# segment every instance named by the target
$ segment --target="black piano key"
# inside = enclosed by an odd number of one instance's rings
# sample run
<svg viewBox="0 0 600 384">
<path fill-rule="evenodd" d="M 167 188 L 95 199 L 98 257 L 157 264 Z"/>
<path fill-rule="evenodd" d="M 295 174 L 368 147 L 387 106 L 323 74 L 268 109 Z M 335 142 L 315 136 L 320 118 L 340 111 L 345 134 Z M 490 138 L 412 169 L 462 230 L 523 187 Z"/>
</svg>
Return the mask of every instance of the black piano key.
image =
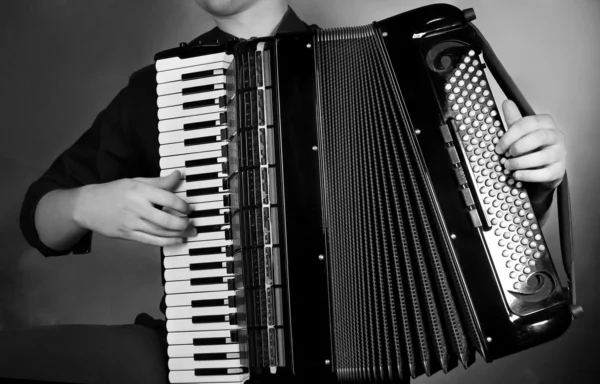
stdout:
<svg viewBox="0 0 600 384">
<path fill-rule="evenodd" d="M 209 136 L 205 137 L 195 138 L 189 139 L 185 139 L 184 141 L 184 145 L 186 146 L 190 146 L 204 144 L 212 143 L 216 142 L 221 141 L 219 137 L 215 136 Z"/>
<path fill-rule="evenodd" d="M 221 375 L 236 374 L 247 373 L 247 368 L 243 367 L 238 368 L 214 368 L 194 369 L 194 371 L 196 376 L 215 375 Z"/>
<path fill-rule="evenodd" d="M 223 70 L 222 69 L 219 69 L 215 70 L 211 70 L 194 72 L 182 74 L 181 79 L 183 81 L 191 80 L 196 79 L 214 76 L 223 74 Z"/>
<path fill-rule="evenodd" d="M 238 323 L 238 313 L 232 313 L 230 314 L 229 315 L 229 321 L 230 325 L 237 325 Z"/>
<path fill-rule="evenodd" d="M 192 278 L 189 283 L 193 286 L 204 285 L 218 284 L 225 283 L 225 281 L 223 277 L 206 277 L 202 278 Z"/>
<path fill-rule="evenodd" d="M 225 140 L 229 138 L 228 128 L 221 128 L 220 133 L 222 139 Z"/>
<path fill-rule="evenodd" d="M 239 342 L 239 331 L 237 330 L 231 330 L 230 335 L 231 341 L 234 342 Z"/>
<path fill-rule="evenodd" d="M 195 346 L 214 345 L 223 344 L 227 344 L 227 339 L 225 338 L 199 338 L 197 339 L 193 339 L 193 345 Z"/>
<path fill-rule="evenodd" d="M 185 167 L 189 168 L 193 167 L 217 164 L 217 158 L 207 158 L 205 159 L 189 160 L 185 162 Z"/>
<path fill-rule="evenodd" d="M 232 262 L 226 262 L 226 270 L 228 274 L 233 274 L 234 272 L 234 263 Z"/>
<path fill-rule="evenodd" d="M 182 89 L 182 95 L 186 95 L 200 93 L 211 91 L 213 91 L 220 88 L 216 88 L 215 84 L 208 84 L 210 85 L 205 85 L 193 87 L 190 87 Z"/>
<path fill-rule="evenodd" d="M 192 323 L 194 324 L 213 323 L 226 322 L 227 320 L 225 315 L 209 315 L 207 316 L 193 316 L 192 319 Z"/>
<path fill-rule="evenodd" d="M 212 262 L 208 263 L 198 263 L 190 264 L 190 270 L 193 271 L 207 270 L 212 269 L 216 269 L 223 268 L 223 262 Z"/>
<path fill-rule="evenodd" d="M 190 197 L 195 196 L 208 195 L 221 193 L 218 187 L 213 187 L 215 188 L 205 188 L 190 190 L 186 191 L 186 195 Z"/>
<path fill-rule="evenodd" d="M 200 100 L 189 102 L 187 102 L 183 103 L 183 108 L 184 110 L 203 107 L 214 105 L 216 104 L 215 99 L 211 98 L 211 99 L 204 100 Z"/>
<path fill-rule="evenodd" d="M 233 256 L 233 247 L 231 246 L 226 246 L 226 256 Z"/>
<path fill-rule="evenodd" d="M 216 179 L 221 178 L 218 173 L 204 173 L 206 174 L 201 174 L 189 175 L 185 178 L 187 182 L 199 181 L 206 180 L 212 180 Z"/>
<path fill-rule="evenodd" d="M 213 216 L 217 216 L 221 215 L 220 210 L 218 209 L 214 209 L 212 210 L 194 211 L 187 217 L 192 218 L 209 217 Z"/>
<path fill-rule="evenodd" d="M 215 127 L 217 125 L 215 120 L 211 120 L 207 121 L 197 122 L 184 124 L 184 131 L 207 128 Z"/>
<path fill-rule="evenodd" d="M 200 233 L 217 232 L 222 230 L 222 225 L 211 225 L 207 226 L 204 226 L 196 227 L 197 232 Z M 189 215 L 190 218 L 194 217 L 196 216 L 191 216 L 197 212 L 193 212 L 193 213 Z"/>
<path fill-rule="evenodd" d="M 195 361 L 216 360 L 224 360 L 228 359 L 227 354 L 228 353 L 206 353 L 204 354 L 194 354 L 194 359 Z"/>
<path fill-rule="evenodd" d="M 193 248 L 189 250 L 190 257 L 191 256 L 195 256 L 210 255 L 215 254 L 222 253 L 222 247 L 212 247 L 208 248 Z"/>
<path fill-rule="evenodd" d="M 213 307 L 224 306 L 228 304 L 225 304 L 226 300 L 224 299 L 212 299 L 210 300 L 193 300 L 191 306 L 194 308 Z"/>
<path fill-rule="evenodd" d="M 235 308 L 237 303 L 237 299 L 235 295 L 230 295 L 228 298 L 228 306 L 231 308 Z"/>
</svg>

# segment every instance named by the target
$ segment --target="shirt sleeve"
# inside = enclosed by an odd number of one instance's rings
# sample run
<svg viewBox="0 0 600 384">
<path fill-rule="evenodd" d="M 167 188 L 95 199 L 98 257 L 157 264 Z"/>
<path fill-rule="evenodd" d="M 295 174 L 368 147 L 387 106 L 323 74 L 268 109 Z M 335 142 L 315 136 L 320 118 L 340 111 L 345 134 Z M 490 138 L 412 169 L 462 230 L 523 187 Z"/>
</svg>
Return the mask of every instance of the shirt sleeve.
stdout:
<svg viewBox="0 0 600 384">
<path fill-rule="evenodd" d="M 59 256 L 71 253 L 86 253 L 90 251 L 92 235 L 91 231 L 84 235 L 81 240 L 69 249 L 57 250 L 47 247 L 40 239 L 35 224 L 35 214 L 37 206 L 42 197 L 51 191 L 61 189 L 70 189 L 90 184 L 103 183 L 130 176 L 134 173 L 135 159 L 130 141 L 128 112 L 126 107 L 128 94 L 127 86 L 113 100 L 106 109 L 98 115 L 90 128 L 55 160 L 42 176 L 31 185 L 26 193 L 21 209 L 20 222 L 21 231 L 29 244 L 40 251 L 45 256 Z"/>
</svg>

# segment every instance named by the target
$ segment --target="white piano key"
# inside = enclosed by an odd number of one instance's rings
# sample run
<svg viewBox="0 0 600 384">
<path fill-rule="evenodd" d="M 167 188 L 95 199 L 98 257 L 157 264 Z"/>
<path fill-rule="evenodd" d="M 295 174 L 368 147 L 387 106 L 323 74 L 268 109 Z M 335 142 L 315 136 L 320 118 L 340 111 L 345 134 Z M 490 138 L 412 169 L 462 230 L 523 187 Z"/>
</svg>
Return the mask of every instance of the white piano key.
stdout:
<svg viewBox="0 0 600 384">
<path fill-rule="evenodd" d="M 168 362 L 169 369 L 174 371 L 179 370 L 188 370 L 208 368 L 229 368 L 242 367 L 240 359 L 211 360 L 206 360 L 196 361 L 192 358 L 170 358 Z"/>
<path fill-rule="evenodd" d="M 184 293 L 201 292 L 220 291 L 227 290 L 228 286 L 226 282 L 216 284 L 196 285 L 191 285 L 191 282 L 183 280 L 184 281 L 174 281 L 165 283 L 165 294 L 175 294 Z"/>
<path fill-rule="evenodd" d="M 209 114 L 223 112 L 225 111 L 225 108 L 220 107 L 218 98 L 215 98 L 212 104 L 196 108 L 183 109 L 183 105 L 178 105 L 169 107 L 159 108 L 158 111 L 158 116 L 159 120 L 168 119 L 178 118 L 187 116 L 191 116 L 203 114 Z M 225 91 L 218 91 L 224 94 Z"/>
<path fill-rule="evenodd" d="M 162 170 L 160 174 L 162 176 L 166 176 L 173 172 L 173 171 L 178 170 L 181 175 L 181 180 L 187 176 L 202 174 L 211 173 L 222 172 L 222 170 L 224 161 L 218 161 L 217 164 L 205 165 L 204 166 L 190 167 L 189 168 L 185 167 L 173 168 Z M 221 160 L 224 158 L 220 158 Z"/>
<path fill-rule="evenodd" d="M 229 191 L 222 188 L 219 188 L 219 193 L 206 195 L 187 196 L 186 192 L 177 192 L 176 195 L 189 203 L 198 203 L 215 201 L 222 200 L 224 195 L 229 194 Z"/>
<path fill-rule="evenodd" d="M 193 278 L 220 277 L 233 276 L 230 274 L 228 274 L 225 268 L 212 269 L 204 270 L 196 270 L 192 271 L 188 268 L 181 268 L 177 269 L 171 269 L 165 270 L 164 276 L 166 281 L 176 281 L 189 280 Z"/>
<path fill-rule="evenodd" d="M 229 298 L 229 296 L 235 295 L 235 291 L 226 290 L 228 291 L 207 292 L 197 293 L 190 293 L 170 295 L 166 295 L 165 298 L 166 305 L 169 307 L 186 306 L 191 306 L 193 301 L 200 301 L 222 299 L 224 300 Z M 220 337 L 218 336 L 210 336 L 213 337 Z"/>
<path fill-rule="evenodd" d="M 187 319 L 177 319 L 167 320 L 166 323 L 167 331 L 170 332 L 198 331 L 215 330 L 234 330 L 240 328 L 236 325 L 233 325 L 228 322 L 208 323 L 202 323 L 194 324 L 191 318 Z"/>
<path fill-rule="evenodd" d="M 221 338 L 230 338 L 232 332 L 228 330 L 210 330 L 208 331 L 182 332 L 176 332 L 167 334 L 167 341 L 169 345 L 193 344 L 194 339 Z"/>
<path fill-rule="evenodd" d="M 186 238 L 188 242 L 200 241 L 211 240 L 225 240 L 225 230 L 221 231 L 220 229 L 219 231 L 203 232 L 199 233 L 195 236 Z"/>
<path fill-rule="evenodd" d="M 171 307 L 167 308 L 165 314 L 167 319 L 181 319 L 190 318 L 194 316 L 226 315 L 237 312 L 237 308 L 231 308 L 227 306 L 220 306 L 210 307 L 196 308 L 189 306 L 182 306 L 180 307 Z"/>
<path fill-rule="evenodd" d="M 218 142 L 205 144 L 191 145 L 186 146 L 183 142 L 163 145 L 159 146 L 159 153 L 161 157 L 193 153 L 212 151 L 220 150 L 222 146 L 227 145 L 227 141 L 220 141 Z"/>
<path fill-rule="evenodd" d="M 216 127 L 214 128 L 210 128 L 187 130 L 183 130 L 171 131 L 159 134 L 158 139 L 160 145 L 171 143 L 182 142 L 186 140 L 197 138 L 208 137 L 214 137 L 220 141 L 221 139 L 221 127 Z"/>
<path fill-rule="evenodd" d="M 191 209 L 195 212 L 199 212 L 209 210 L 220 209 L 220 210 L 228 208 L 227 206 L 226 208 L 223 199 L 219 200 L 221 201 L 208 202 L 204 203 L 198 203 L 190 204 Z M 220 211 L 223 212 L 225 211 Z"/>
<path fill-rule="evenodd" d="M 162 96 L 157 97 L 157 106 L 160 108 L 164 108 L 179 105 L 190 102 L 207 100 L 219 98 L 219 97 L 224 95 L 224 84 L 215 84 L 214 89 L 205 92 L 195 93 L 184 95 L 180 93 Z"/>
<path fill-rule="evenodd" d="M 171 384 L 188 383 L 201 383 L 205 384 L 228 383 L 242 383 L 248 379 L 250 375 L 244 374 L 216 375 L 196 376 L 194 370 L 177 370 L 169 372 L 169 380 Z"/>
<path fill-rule="evenodd" d="M 200 217 L 191 219 L 191 222 L 193 226 L 198 227 L 210 225 L 224 225 L 225 223 L 225 218 L 222 214 L 218 216 Z"/>
<path fill-rule="evenodd" d="M 158 121 L 158 128 L 159 132 L 166 132 L 174 130 L 180 130 L 184 129 L 184 126 L 188 124 L 207 122 L 214 122 L 215 126 L 220 125 L 220 113 L 207 113 L 203 114 L 199 114 L 191 116 Z M 198 108 L 199 110 L 202 108 Z"/>
<path fill-rule="evenodd" d="M 185 167 L 186 161 L 201 160 L 206 159 L 219 158 L 223 158 L 221 150 L 218 150 L 187 154 L 175 156 L 172 156 L 160 159 L 160 168 L 164 170 L 174 168 Z"/>
<path fill-rule="evenodd" d="M 222 247 L 232 245 L 232 240 L 209 240 L 205 241 L 198 241 L 181 244 L 172 245 L 163 247 L 163 252 L 165 256 L 176 255 L 189 255 L 189 250 L 192 249 L 210 248 L 217 247 Z"/>
<path fill-rule="evenodd" d="M 219 172 L 218 177 L 219 178 L 213 179 L 194 181 L 188 182 L 184 180 L 181 181 L 175 189 L 175 192 L 181 192 L 211 188 L 218 188 L 223 186 L 223 180 L 228 176 L 225 174 Z"/>
<path fill-rule="evenodd" d="M 194 87 L 203 86 L 214 84 L 222 84 L 226 83 L 226 77 L 224 74 L 224 70 L 214 70 L 212 76 L 189 80 L 181 81 L 175 81 L 166 83 L 158 84 L 157 87 L 157 95 L 160 96 L 171 94 L 180 93 L 185 89 Z"/>
<path fill-rule="evenodd" d="M 224 52 L 192 57 L 188 58 L 172 57 L 161 59 L 156 61 L 156 70 L 159 72 L 167 71 L 181 68 L 203 66 L 207 66 L 211 63 L 223 63 L 228 65 L 222 68 L 226 68 L 233 59 L 233 55 L 228 55 Z M 201 70 L 195 70 L 191 72 L 203 71 Z M 207 68 L 202 70 L 208 70 Z"/>
<path fill-rule="evenodd" d="M 202 232 L 193 237 L 188 237 L 187 240 L 189 242 L 197 241 L 214 240 L 225 240 L 225 232 L 223 231 L 213 231 L 211 232 Z"/>
<path fill-rule="evenodd" d="M 183 268 L 188 267 L 192 264 L 196 263 L 207 262 L 233 261 L 233 257 L 227 256 L 223 248 L 223 253 L 220 253 L 211 255 L 207 255 L 191 256 L 187 255 L 181 256 L 170 256 L 164 257 L 164 261 L 163 264 L 166 269 Z"/>
<path fill-rule="evenodd" d="M 158 71 L 156 76 L 156 80 L 157 84 L 161 84 L 170 82 L 181 81 L 185 82 L 189 80 L 182 80 L 183 75 L 188 74 L 203 72 L 208 75 L 212 71 L 217 70 L 221 70 L 225 71 L 229 67 L 229 63 L 225 61 L 215 61 L 210 63 L 202 64 L 176 68 L 170 70 Z"/>
<path fill-rule="evenodd" d="M 170 358 L 185 357 L 193 357 L 194 354 L 211 353 L 233 353 L 240 352 L 240 345 L 237 343 L 229 343 L 231 344 L 209 345 L 196 346 L 192 345 L 182 345 L 168 346 L 168 354 Z"/>
</svg>

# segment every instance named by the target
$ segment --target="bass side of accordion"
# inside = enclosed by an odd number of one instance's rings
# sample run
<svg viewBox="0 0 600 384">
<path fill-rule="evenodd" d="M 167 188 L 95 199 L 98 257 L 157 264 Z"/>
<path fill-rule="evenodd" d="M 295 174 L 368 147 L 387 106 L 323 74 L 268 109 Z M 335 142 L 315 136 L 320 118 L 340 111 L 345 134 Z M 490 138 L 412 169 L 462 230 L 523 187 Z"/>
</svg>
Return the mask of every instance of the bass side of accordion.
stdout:
<svg viewBox="0 0 600 384">
<path fill-rule="evenodd" d="M 564 333 L 573 318 L 569 288 L 562 287 L 525 190 L 502 166 L 504 160 L 493 151 L 504 130 L 481 57 L 482 42 L 469 23 L 475 14 L 440 4 L 414 10 L 364 27 L 329 29 L 233 42 L 220 46 L 185 46 L 156 54 L 160 152 L 162 174 L 178 169 L 184 177 L 176 193 L 193 205 L 192 219 L 199 233 L 183 245 L 163 248 L 170 379 L 172 383 L 315 381 L 322 382 L 408 382 L 410 378 L 473 363 L 476 351 L 488 361 L 546 342 Z"/>
</svg>

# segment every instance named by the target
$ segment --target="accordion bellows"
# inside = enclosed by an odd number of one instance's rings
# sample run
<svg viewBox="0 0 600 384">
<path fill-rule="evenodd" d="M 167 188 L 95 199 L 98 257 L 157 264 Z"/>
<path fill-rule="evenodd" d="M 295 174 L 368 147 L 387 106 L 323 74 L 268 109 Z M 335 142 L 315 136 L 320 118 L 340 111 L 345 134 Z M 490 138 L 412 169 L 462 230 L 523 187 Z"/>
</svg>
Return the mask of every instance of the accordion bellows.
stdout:
<svg viewBox="0 0 600 384">
<path fill-rule="evenodd" d="M 322 139 L 324 158 L 325 215 L 328 223 L 329 259 L 331 275 L 332 319 L 338 374 L 341 379 L 355 381 L 387 381 L 424 371 L 430 374 L 437 369 L 449 370 L 459 356 L 466 366 L 471 354 L 463 324 L 470 319 L 461 319 L 456 304 L 462 294 L 459 287 L 453 289 L 452 272 L 456 267 L 450 261 L 448 237 L 443 230 L 440 216 L 434 202 L 433 192 L 426 181 L 426 170 L 409 127 L 411 123 L 402 106 L 401 96 L 382 45 L 371 26 L 345 29 L 319 31 L 317 56 L 323 108 Z"/>
</svg>

